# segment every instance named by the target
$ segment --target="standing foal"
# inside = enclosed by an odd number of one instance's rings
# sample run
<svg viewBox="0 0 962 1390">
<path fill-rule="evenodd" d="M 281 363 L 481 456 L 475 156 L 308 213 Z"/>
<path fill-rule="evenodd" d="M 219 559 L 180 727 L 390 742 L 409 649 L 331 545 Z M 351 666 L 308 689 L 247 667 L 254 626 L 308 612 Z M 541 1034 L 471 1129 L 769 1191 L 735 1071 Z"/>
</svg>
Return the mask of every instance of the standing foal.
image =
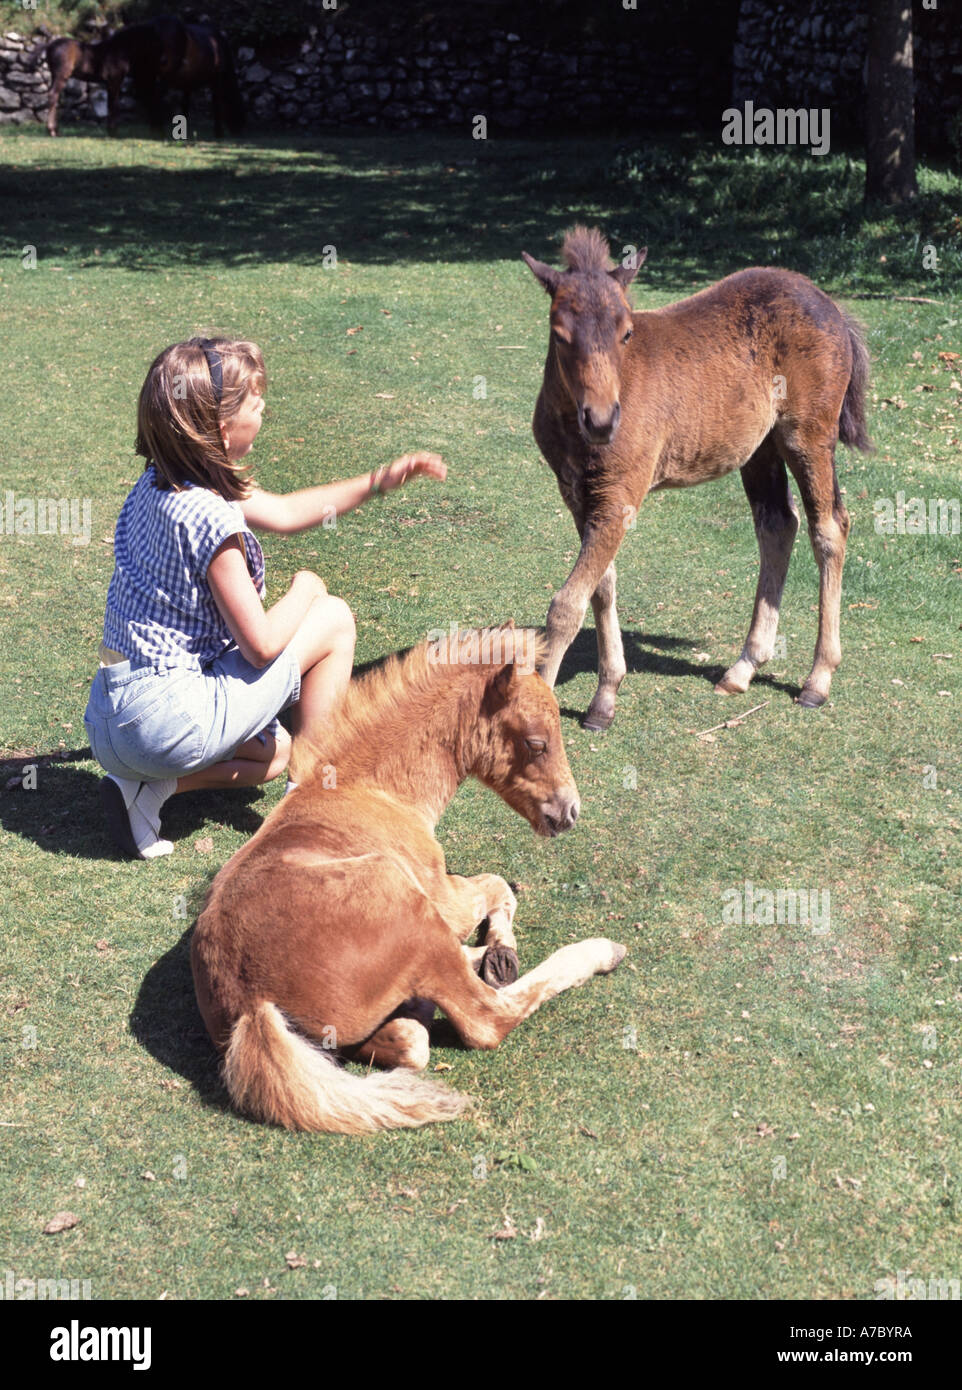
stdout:
<svg viewBox="0 0 962 1390">
<path fill-rule="evenodd" d="M 836 441 L 868 451 L 864 409 L 869 359 L 858 326 L 809 280 L 787 270 L 756 268 L 736 273 L 688 299 L 654 311 L 633 313 L 625 292 L 645 257 L 644 250 L 627 266 L 612 267 L 607 243 L 597 229 L 575 228 L 563 239 L 564 272 L 522 255 L 551 298 L 549 350 L 533 422 L 535 440 L 552 469 L 581 536 L 581 551 L 570 576 L 552 600 L 547 619 L 548 653 L 539 671 L 553 687 L 563 656 L 583 623 L 589 599 L 596 619 L 600 682 L 583 723 L 589 730 L 609 727 L 626 668 L 616 608 L 615 555 L 647 492 L 705 482 L 739 468 L 753 514 L 762 562 L 751 625 L 741 656 L 716 685 L 718 692 L 741 693 L 773 653 L 781 596 L 799 519 L 785 472 L 787 463 L 800 491 L 820 576 L 818 635 L 813 666 L 798 699 L 802 706 L 823 705 L 841 658 L 839 623 L 841 579 L 850 521 L 837 485 L 834 458 Z"/>
</svg>

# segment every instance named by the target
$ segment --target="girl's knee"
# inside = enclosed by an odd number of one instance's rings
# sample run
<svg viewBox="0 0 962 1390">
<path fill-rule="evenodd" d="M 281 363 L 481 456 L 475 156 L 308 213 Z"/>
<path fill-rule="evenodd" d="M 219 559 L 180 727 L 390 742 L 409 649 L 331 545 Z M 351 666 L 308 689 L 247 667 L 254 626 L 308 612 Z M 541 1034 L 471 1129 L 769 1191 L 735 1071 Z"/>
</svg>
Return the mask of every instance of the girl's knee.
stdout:
<svg viewBox="0 0 962 1390">
<path fill-rule="evenodd" d="M 282 774 L 287 768 L 290 760 L 292 745 L 291 737 L 283 726 L 279 726 L 274 742 L 275 746 L 274 751 L 266 765 L 262 781 L 266 782 L 274 779 Z"/>
<path fill-rule="evenodd" d="M 354 617 L 348 605 L 343 599 L 331 595 L 327 595 L 315 600 L 315 606 L 319 605 L 317 615 L 325 630 L 339 646 L 352 645 L 356 642 L 356 626 Z"/>
</svg>

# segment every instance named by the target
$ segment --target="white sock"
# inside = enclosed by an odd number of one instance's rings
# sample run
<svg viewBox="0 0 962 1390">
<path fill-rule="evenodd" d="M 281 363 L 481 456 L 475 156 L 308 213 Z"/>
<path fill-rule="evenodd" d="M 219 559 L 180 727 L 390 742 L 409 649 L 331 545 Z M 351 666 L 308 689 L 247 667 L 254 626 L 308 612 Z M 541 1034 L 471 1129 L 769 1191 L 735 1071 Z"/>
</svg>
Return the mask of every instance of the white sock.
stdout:
<svg viewBox="0 0 962 1390">
<path fill-rule="evenodd" d="M 164 803 L 176 791 L 176 779 L 166 779 L 159 782 L 144 783 L 128 809 L 132 833 L 143 858 L 154 858 L 173 852 L 173 843 L 160 837 L 160 810 Z"/>
<path fill-rule="evenodd" d="M 142 858 L 151 858 L 169 854 L 173 851 L 173 843 L 160 837 L 160 808 L 176 789 L 176 779 L 167 779 L 157 782 L 143 783 L 138 780 L 109 775 L 111 780 L 118 786 L 122 794 L 134 842 Z"/>
</svg>

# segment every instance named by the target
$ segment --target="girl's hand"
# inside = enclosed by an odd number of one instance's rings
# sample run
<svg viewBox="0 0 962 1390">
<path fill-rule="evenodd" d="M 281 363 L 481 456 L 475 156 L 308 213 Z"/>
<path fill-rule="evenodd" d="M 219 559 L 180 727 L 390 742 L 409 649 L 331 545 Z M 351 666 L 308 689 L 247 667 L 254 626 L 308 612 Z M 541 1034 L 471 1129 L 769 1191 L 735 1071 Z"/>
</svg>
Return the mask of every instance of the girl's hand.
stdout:
<svg viewBox="0 0 962 1390">
<path fill-rule="evenodd" d="M 390 464 L 380 472 L 380 488 L 382 492 L 389 492 L 404 485 L 414 477 L 419 476 L 431 477 L 441 481 L 446 480 L 447 468 L 440 455 L 421 451 L 405 455 Z"/>
</svg>

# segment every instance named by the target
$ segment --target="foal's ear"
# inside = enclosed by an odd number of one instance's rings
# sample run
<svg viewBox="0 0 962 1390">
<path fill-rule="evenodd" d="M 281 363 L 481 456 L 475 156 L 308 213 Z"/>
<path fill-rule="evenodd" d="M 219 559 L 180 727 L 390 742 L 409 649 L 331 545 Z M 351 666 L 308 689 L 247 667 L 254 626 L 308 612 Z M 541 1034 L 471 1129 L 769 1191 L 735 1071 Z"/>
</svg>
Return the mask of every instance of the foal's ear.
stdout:
<svg viewBox="0 0 962 1390">
<path fill-rule="evenodd" d="M 522 258 L 526 263 L 547 292 L 553 297 L 559 285 L 561 272 L 542 262 L 536 260 L 523 250 Z"/>
<path fill-rule="evenodd" d="M 632 281 L 646 259 L 647 253 L 647 246 L 625 258 L 623 262 L 608 273 L 620 286 L 625 290 Z"/>
<path fill-rule="evenodd" d="M 511 697 L 513 684 L 518 675 L 516 667 L 513 661 L 497 671 L 491 678 L 488 683 L 484 698 L 483 707 L 486 713 L 491 714 L 502 708 Z"/>
</svg>

